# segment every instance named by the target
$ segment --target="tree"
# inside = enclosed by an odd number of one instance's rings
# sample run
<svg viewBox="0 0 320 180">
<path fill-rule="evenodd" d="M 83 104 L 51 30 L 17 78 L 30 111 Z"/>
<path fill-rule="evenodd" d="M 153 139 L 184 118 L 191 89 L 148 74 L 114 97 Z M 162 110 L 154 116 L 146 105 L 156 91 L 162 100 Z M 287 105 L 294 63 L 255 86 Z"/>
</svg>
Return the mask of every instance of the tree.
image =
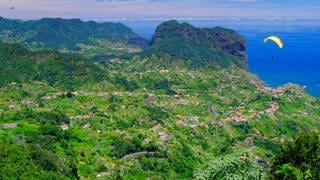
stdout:
<svg viewBox="0 0 320 180">
<path fill-rule="evenodd" d="M 261 170 L 259 166 L 255 163 L 250 161 L 249 154 L 249 152 L 241 150 L 240 150 L 230 154 L 219 157 L 210 162 L 204 170 L 199 169 L 194 172 L 194 179 L 200 180 L 211 179 L 246 179 L 250 180 L 257 179 L 261 179 L 263 175 Z"/>
<path fill-rule="evenodd" d="M 281 149 L 280 154 L 276 155 L 275 159 L 271 168 L 271 173 L 270 175 L 272 179 L 320 179 L 320 132 L 303 132 L 296 137 L 293 141 L 288 141 Z"/>
<path fill-rule="evenodd" d="M 72 98 L 74 96 L 72 92 L 71 91 L 67 91 L 66 96 L 68 98 Z"/>
</svg>

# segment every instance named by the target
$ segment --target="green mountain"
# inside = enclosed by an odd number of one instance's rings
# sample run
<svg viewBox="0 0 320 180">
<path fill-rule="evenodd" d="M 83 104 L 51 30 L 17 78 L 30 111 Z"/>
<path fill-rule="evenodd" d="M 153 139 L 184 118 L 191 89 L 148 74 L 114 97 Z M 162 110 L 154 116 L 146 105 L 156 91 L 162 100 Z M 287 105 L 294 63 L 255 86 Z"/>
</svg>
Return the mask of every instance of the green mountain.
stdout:
<svg viewBox="0 0 320 180">
<path fill-rule="evenodd" d="M 135 56 L 129 59 L 115 58 L 109 61 L 97 63 L 75 54 L 62 53 L 50 50 L 30 51 L 20 45 L 0 43 L 0 179 L 25 178 L 38 179 L 192 179 L 250 179 L 269 178 L 268 173 L 276 155 L 281 151 L 281 144 L 291 140 L 298 132 L 319 131 L 320 123 L 320 100 L 307 94 L 304 89 L 297 85 L 290 84 L 277 88 L 269 88 L 255 76 L 249 73 L 241 66 L 228 65 L 224 68 L 213 68 L 209 66 L 196 68 L 184 59 L 165 55 Z M 241 61 L 242 56 L 217 48 L 223 45 L 218 43 L 214 49 L 226 55 L 224 61 L 231 64 L 229 56 Z M 310 177 L 317 179 L 317 170 L 302 172 Z M 311 169 L 304 163 L 298 163 L 302 170 Z M 294 167 L 290 165 L 281 166 L 277 160 L 277 167 Z M 176 46 L 175 52 L 182 51 Z M 154 40 L 152 47 L 158 40 Z"/>
<path fill-rule="evenodd" d="M 49 48 L 58 50 L 79 52 L 92 57 L 96 55 L 117 55 L 126 53 L 139 51 L 141 48 L 145 48 L 148 44 L 148 42 L 140 36 L 133 32 L 131 29 L 120 23 L 113 23 L 107 22 L 103 23 L 99 23 L 92 21 L 84 22 L 78 19 L 45 18 L 38 20 L 33 20 L 27 21 L 7 19 L 0 17 L 0 41 L 11 43 L 20 43 L 30 48 L 36 49 Z"/>
<path fill-rule="evenodd" d="M 228 30 L 220 27 L 212 28 L 204 28 L 202 29 L 196 28 L 187 23 L 180 23 L 174 20 L 165 22 L 158 26 L 153 36 L 149 47 L 141 54 L 148 55 L 154 54 L 157 55 L 169 55 L 175 58 L 184 60 L 189 62 L 190 64 L 198 66 L 216 65 L 224 67 L 228 66 L 232 64 L 245 69 L 247 65 L 246 46 L 244 38 L 232 30 Z"/>
</svg>

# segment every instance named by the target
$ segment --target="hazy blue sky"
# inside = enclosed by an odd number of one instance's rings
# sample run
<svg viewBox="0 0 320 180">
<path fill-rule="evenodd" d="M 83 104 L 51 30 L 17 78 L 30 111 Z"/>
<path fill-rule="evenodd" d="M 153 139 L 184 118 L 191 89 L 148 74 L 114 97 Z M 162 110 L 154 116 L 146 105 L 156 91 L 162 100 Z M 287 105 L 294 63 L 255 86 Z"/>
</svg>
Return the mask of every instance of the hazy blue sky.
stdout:
<svg viewBox="0 0 320 180">
<path fill-rule="evenodd" d="M 0 0 L 0 16 L 12 18 L 30 19 L 44 17 L 56 17 L 92 19 L 133 18 L 171 18 L 176 17 L 184 18 L 193 17 L 197 18 L 202 17 L 307 17 L 320 18 L 320 0 Z"/>
</svg>

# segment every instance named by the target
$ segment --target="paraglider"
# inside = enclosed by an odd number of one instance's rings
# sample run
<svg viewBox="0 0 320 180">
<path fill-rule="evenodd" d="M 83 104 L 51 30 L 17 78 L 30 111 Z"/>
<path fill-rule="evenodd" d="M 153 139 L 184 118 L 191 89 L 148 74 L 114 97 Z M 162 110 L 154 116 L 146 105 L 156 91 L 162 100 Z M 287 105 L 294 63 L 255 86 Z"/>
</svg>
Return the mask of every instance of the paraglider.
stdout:
<svg viewBox="0 0 320 180">
<path fill-rule="evenodd" d="M 284 46 L 283 42 L 282 41 L 279 37 L 275 36 L 270 36 L 264 39 L 264 43 L 266 43 L 270 40 L 276 43 L 279 47 L 279 48 L 283 48 Z"/>
<path fill-rule="evenodd" d="M 284 46 L 283 42 L 282 41 L 279 37 L 275 36 L 270 36 L 264 39 L 264 43 L 266 43 L 270 40 L 277 44 L 279 48 L 283 48 Z M 275 57 L 273 56 L 271 56 L 271 59 L 275 59 Z"/>
</svg>

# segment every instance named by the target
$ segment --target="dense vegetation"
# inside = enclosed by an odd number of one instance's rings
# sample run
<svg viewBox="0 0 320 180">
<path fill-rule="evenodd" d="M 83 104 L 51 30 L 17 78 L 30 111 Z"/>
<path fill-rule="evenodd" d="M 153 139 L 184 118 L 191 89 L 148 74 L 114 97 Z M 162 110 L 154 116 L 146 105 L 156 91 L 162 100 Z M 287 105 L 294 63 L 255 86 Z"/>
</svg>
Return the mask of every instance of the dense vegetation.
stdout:
<svg viewBox="0 0 320 180">
<path fill-rule="evenodd" d="M 294 138 L 294 141 L 290 141 L 284 144 L 284 145 L 281 149 L 280 154 L 277 155 L 273 164 L 271 172 L 274 179 L 320 179 L 320 132 L 304 132 Z"/>
<path fill-rule="evenodd" d="M 44 81 L 53 86 L 63 87 L 68 90 L 78 87 L 88 82 L 94 83 L 102 80 L 104 73 L 101 68 L 100 68 L 85 58 L 76 55 L 61 53 L 51 50 L 45 50 L 38 52 L 32 52 L 17 44 L 0 43 L 0 61 L 1 65 L 0 78 L 0 85 L 2 86 L 12 82 L 39 81 Z"/>
<path fill-rule="evenodd" d="M 258 78 L 233 64 L 232 55 L 224 56 L 223 62 L 231 64 L 227 66 L 204 67 L 194 66 L 184 59 L 166 55 L 148 55 L 134 56 L 128 59 L 114 58 L 108 61 L 95 62 L 75 54 L 60 53 L 53 50 L 31 51 L 18 44 L 0 43 L 0 179 L 75 179 L 184 179 L 188 178 L 203 179 L 217 179 L 221 178 L 248 179 L 294 177 L 318 177 L 318 154 L 319 146 L 317 136 L 312 133 L 300 136 L 282 148 L 282 144 L 293 138 L 298 132 L 319 131 L 320 100 L 305 93 L 304 89 L 296 85 L 290 84 L 277 88 L 268 88 Z"/>
<path fill-rule="evenodd" d="M 250 162 L 249 157 L 249 152 L 244 151 L 240 153 L 236 151 L 237 152 L 220 157 L 217 158 L 210 162 L 207 168 L 203 171 L 195 172 L 194 175 L 195 179 L 201 180 L 214 179 L 250 179 L 254 180 L 263 178 L 262 177 L 262 170 L 257 163 L 254 162 Z"/>
</svg>

